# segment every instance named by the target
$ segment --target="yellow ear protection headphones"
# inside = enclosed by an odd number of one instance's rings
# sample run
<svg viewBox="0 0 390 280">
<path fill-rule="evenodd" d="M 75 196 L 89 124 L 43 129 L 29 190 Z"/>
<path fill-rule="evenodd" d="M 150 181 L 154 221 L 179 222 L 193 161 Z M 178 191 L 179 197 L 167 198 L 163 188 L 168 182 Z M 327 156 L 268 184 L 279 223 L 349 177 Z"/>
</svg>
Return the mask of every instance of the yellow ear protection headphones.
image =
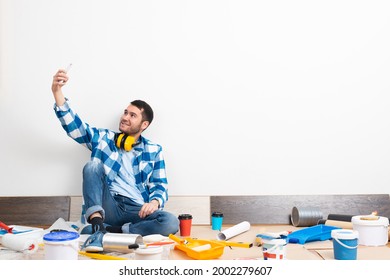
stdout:
<svg viewBox="0 0 390 280">
<path fill-rule="evenodd" d="M 132 148 L 135 141 L 134 137 L 127 135 L 123 133 L 116 133 L 115 136 L 115 144 L 117 147 L 122 149 L 126 151 L 130 151 Z"/>
</svg>

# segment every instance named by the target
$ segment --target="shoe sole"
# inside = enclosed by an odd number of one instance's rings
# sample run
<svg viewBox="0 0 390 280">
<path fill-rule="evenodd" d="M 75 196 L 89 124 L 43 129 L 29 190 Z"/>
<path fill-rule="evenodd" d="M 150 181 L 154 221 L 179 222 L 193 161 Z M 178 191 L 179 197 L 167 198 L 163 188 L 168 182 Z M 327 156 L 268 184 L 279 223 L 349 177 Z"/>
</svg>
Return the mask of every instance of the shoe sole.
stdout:
<svg viewBox="0 0 390 280">
<path fill-rule="evenodd" d="M 103 248 L 101 247 L 93 246 L 89 246 L 83 249 L 87 252 L 102 252 L 103 250 Z"/>
</svg>

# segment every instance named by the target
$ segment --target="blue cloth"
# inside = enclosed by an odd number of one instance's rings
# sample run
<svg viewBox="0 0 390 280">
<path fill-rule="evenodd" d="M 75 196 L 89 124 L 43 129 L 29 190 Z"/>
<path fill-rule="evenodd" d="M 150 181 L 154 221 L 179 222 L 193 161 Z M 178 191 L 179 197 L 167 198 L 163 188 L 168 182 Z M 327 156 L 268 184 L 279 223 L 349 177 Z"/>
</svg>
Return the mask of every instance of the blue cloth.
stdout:
<svg viewBox="0 0 390 280">
<path fill-rule="evenodd" d="M 71 108 L 67 98 L 66 101 L 61 107 L 54 104 L 54 110 L 64 129 L 68 135 L 78 143 L 91 150 L 91 160 L 103 163 L 107 186 L 109 186 L 117 175 L 122 165 L 122 156 L 114 142 L 115 132 L 111 130 L 93 127 L 82 121 L 80 117 Z M 141 135 L 133 149 L 135 154 L 133 165 L 133 171 L 135 179 L 135 186 L 140 192 L 145 202 L 149 202 L 154 199 L 158 200 L 162 209 L 168 199 L 168 192 L 165 165 L 161 146 L 152 142 Z"/>
</svg>

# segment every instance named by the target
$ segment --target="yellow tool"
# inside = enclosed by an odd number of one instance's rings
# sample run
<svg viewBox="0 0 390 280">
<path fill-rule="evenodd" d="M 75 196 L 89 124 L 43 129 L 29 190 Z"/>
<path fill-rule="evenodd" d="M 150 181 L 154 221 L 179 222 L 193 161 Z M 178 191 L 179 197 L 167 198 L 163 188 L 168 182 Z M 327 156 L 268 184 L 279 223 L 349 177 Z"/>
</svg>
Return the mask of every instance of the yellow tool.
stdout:
<svg viewBox="0 0 390 280">
<path fill-rule="evenodd" d="M 89 257 L 93 259 L 106 260 L 129 260 L 128 258 L 120 257 L 116 256 L 108 255 L 97 253 L 90 253 L 82 251 L 79 251 L 79 254 L 85 256 Z"/>
<path fill-rule="evenodd" d="M 230 242 L 224 241 L 210 240 L 194 239 L 189 237 L 182 239 L 170 233 L 169 238 L 177 242 L 177 245 L 175 245 L 175 248 L 184 252 L 191 258 L 201 260 L 214 259 L 218 258 L 223 254 L 225 246 L 240 247 L 248 248 L 252 247 L 252 244 L 237 242 Z"/>
<path fill-rule="evenodd" d="M 235 242 L 226 241 L 218 240 L 214 240 L 212 241 L 217 242 L 223 244 L 224 246 L 235 247 L 250 248 L 254 245 L 251 243 Z"/>
</svg>

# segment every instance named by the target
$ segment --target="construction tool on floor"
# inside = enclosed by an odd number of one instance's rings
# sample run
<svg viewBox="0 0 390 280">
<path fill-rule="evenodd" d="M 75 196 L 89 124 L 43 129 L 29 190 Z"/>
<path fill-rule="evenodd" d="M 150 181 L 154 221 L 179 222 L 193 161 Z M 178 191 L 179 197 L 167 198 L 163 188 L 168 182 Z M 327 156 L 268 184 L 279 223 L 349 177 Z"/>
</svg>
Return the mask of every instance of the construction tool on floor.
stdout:
<svg viewBox="0 0 390 280">
<path fill-rule="evenodd" d="M 129 260 L 129 258 L 120 257 L 118 256 L 108 255 L 100 253 L 92 253 L 81 251 L 78 252 L 78 253 L 83 256 L 85 256 L 93 259 L 102 260 Z"/>
<path fill-rule="evenodd" d="M 259 247 L 262 246 L 263 242 L 263 240 L 280 239 L 286 238 L 291 232 L 292 231 L 281 231 L 279 232 L 263 232 L 256 235 L 255 244 L 255 245 Z"/>
<path fill-rule="evenodd" d="M 4 229 L 9 233 L 13 233 L 12 229 L 14 228 L 8 226 L 4 223 L 0 221 L 0 228 Z"/>
</svg>

